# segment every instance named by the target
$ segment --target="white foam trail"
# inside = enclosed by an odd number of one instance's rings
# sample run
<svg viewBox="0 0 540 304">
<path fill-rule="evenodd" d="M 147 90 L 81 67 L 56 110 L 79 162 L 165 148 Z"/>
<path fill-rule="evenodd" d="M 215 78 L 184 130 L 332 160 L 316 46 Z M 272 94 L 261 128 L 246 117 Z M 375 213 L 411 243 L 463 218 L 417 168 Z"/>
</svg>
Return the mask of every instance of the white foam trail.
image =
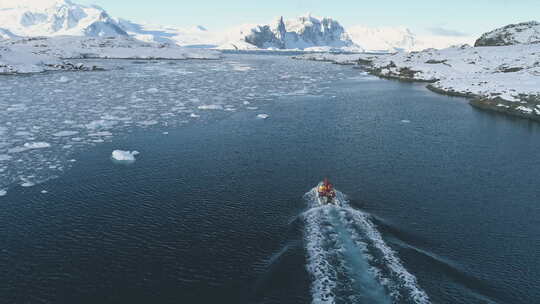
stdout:
<svg viewBox="0 0 540 304">
<path fill-rule="evenodd" d="M 372 243 L 382 254 L 385 264 L 392 272 L 394 277 L 400 280 L 400 284 L 408 290 L 411 298 L 415 303 L 422 304 L 430 303 L 428 295 L 421 288 L 418 284 L 416 277 L 409 272 L 403 265 L 396 252 L 388 246 L 375 226 L 366 213 L 352 208 L 347 204 L 347 208 L 353 218 L 355 223 L 362 227 L 366 235 Z"/>
<path fill-rule="evenodd" d="M 306 224 L 306 238 L 308 258 L 307 269 L 314 279 L 312 286 L 313 304 L 331 304 L 335 303 L 335 299 L 334 290 L 336 286 L 337 275 L 335 269 L 329 262 L 327 256 L 328 252 L 323 249 L 324 248 L 323 244 L 325 237 L 322 231 L 319 219 L 319 210 L 312 209 L 305 214 Z"/>
<path fill-rule="evenodd" d="M 304 195 L 310 208 L 305 214 L 306 229 L 305 234 L 308 257 L 307 269 L 313 277 L 312 290 L 313 304 L 328 304 L 336 302 L 336 287 L 343 288 L 342 283 L 338 280 L 342 278 L 344 268 L 346 274 L 353 277 L 346 279 L 356 286 L 355 291 L 367 292 L 371 303 L 385 303 L 389 302 L 373 284 L 375 279 L 377 287 L 384 286 L 388 291 L 390 297 L 396 301 L 404 300 L 408 303 L 426 304 L 430 303 L 429 297 L 418 284 L 416 278 L 405 268 L 395 252 L 384 241 L 380 233 L 367 214 L 350 206 L 347 201 L 345 195 L 338 191 L 336 199 L 342 208 L 333 206 L 320 207 L 317 200 L 317 193 L 315 188 Z M 377 257 L 379 265 L 373 265 L 373 256 L 369 251 L 368 246 Z M 355 254 L 360 254 L 362 258 L 354 257 Z M 328 220 L 334 215 L 334 220 Z M 326 244 L 333 243 L 333 247 Z M 366 270 L 370 274 L 366 277 Z M 354 244 L 351 249 L 351 240 Z M 329 226 L 336 226 L 335 229 Z"/>
</svg>

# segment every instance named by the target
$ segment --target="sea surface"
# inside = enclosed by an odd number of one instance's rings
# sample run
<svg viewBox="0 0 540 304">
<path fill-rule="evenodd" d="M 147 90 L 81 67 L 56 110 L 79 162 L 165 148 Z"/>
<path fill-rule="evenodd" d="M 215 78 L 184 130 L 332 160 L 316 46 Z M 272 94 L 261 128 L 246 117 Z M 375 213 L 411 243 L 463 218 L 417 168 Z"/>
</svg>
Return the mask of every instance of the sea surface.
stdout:
<svg viewBox="0 0 540 304">
<path fill-rule="evenodd" d="M 340 303 L 540 303 L 540 191 L 538 175 L 540 171 L 540 124 L 485 112 L 470 107 L 465 99 L 435 95 L 422 85 L 381 80 L 352 67 L 296 60 L 283 55 L 227 54 L 219 61 L 147 61 L 113 60 L 91 62 L 108 68 L 105 72 L 56 73 L 0 78 L 0 203 L 0 303 L 204 303 L 259 304 Z M 317 206 L 313 189 L 323 177 L 329 177 L 339 191 L 340 207 Z M 117 149 L 141 152 L 134 163 L 112 162 L 110 153 Z"/>
</svg>

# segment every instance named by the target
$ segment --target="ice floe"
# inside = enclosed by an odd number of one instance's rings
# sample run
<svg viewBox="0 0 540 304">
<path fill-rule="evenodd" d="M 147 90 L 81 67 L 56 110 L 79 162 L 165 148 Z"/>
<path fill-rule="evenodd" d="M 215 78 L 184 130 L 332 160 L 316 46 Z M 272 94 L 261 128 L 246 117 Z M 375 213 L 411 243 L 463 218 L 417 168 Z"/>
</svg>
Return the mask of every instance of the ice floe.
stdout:
<svg viewBox="0 0 540 304">
<path fill-rule="evenodd" d="M 61 83 L 66 83 L 70 81 L 70 79 L 68 77 L 64 76 L 63 76 L 57 81 Z"/>
<path fill-rule="evenodd" d="M 213 104 L 211 105 L 204 105 L 198 106 L 198 109 L 203 110 L 222 110 L 223 108 L 223 106 L 221 105 Z"/>
<path fill-rule="evenodd" d="M 269 115 L 267 114 L 258 114 L 257 117 L 259 119 L 265 119 L 269 118 Z"/>
<path fill-rule="evenodd" d="M 30 143 L 26 143 L 24 144 L 24 148 L 29 150 L 34 149 L 41 149 L 50 148 L 51 146 L 49 143 L 45 142 L 32 142 Z"/>
<path fill-rule="evenodd" d="M 231 116 L 233 112 L 254 111 L 254 118 L 264 108 L 290 92 L 304 90 L 311 95 L 320 95 L 332 90 L 332 82 L 341 78 L 338 67 L 303 61 L 295 61 L 283 57 L 262 69 L 256 69 L 257 65 L 249 72 L 251 77 L 245 77 L 245 73 L 231 73 L 231 64 L 224 61 L 175 61 L 173 66 L 170 61 L 149 61 L 145 64 L 137 64 L 124 60 L 85 60 L 84 65 L 105 65 L 106 71 L 95 73 L 34 74 L 27 77 L 3 77 L 0 91 L 0 127 L 0 190 L 21 184 L 21 176 L 33 184 L 39 184 L 63 173 L 74 165 L 74 155 L 91 147 L 129 134 L 134 129 L 157 129 L 158 133 L 185 125 L 206 122 L 217 117 Z M 65 85 L 57 81 L 63 76 L 70 80 L 62 92 L 54 92 Z M 158 93 L 148 94 L 148 88 L 156 88 Z M 191 72 L 180 74 L 175 71 L 179 69 Z M 281 75 L 289 75 L 285 80 Z M 335 95 L 335 91 L 327 94 Z M 329 69 L 335 70 L 328 74 Z M 305 78 L 307 72 L 310 76 Z"/>
<path fill-rule="evenodd" d="M 53 136 L 58 137 L 64 137 L 73 136 L 79 134 L 79 132 L 77 131 L 59 131 L 61 132 L 54 133 Z"/>
<path fill-rule="evenodd" d="M 113 160 L 119 161 L 122 162 L 133 162 L 137 159 L 134 157 L 140 154 L 138 151 L 127 151 L 119 150 L 115 150 L 112 152 L 112 156 Z"/>
</svg>

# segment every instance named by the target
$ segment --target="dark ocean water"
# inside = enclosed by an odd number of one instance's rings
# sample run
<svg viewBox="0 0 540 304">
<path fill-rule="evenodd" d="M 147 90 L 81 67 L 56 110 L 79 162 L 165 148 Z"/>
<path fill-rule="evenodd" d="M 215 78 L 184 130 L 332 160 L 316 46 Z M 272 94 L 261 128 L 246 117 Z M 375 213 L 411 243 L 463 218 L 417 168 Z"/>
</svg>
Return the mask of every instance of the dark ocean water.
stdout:
<svg viewBox="0 0 540 304">
<path fill-rule="evenodd" d="M 436 95 L 417 85 L 374 79 L 350 68 L 320 63 L 298 63 L 282 56 L 226 55 L 230 58 L 256 68 L 249 73 L 261 73 L 269 63 L 291 73 L 310 75 L 317 68 L 318 77 L 334 76 L 316 93 L 265 96 L 258 111 L 270 114 L 268 120 L 255 119 L 256 112 L 245 110 L 227 113 L 215 112 L 195 122 L 173 127 L 132 128 L 104 143 L 74 151 L 75 165 L 57 178 L 30 188 L 14 187 L 0 201 L 0 303 L 430 303 L 540 303 L 540 189 L 537 176 L 540 171 L 540 125 L 475 110 L 463 99 Z M 324 176 L 329 176 L 348 202 L 341 208 L 313 206 L 309 192 Z M 132 165 L 114 165 L 109 158 L 112 150 L 120 148 L 142 152 Z M 188 72 L 194 63 L 179 62 L 175 64 Z M 261 94 L 278 83 L 261 83 Z M 121 62 L 129 72 L 142 66 Z M 197 62 L 197 69 L 203 68 L 216 62 Z"/>
</svg>

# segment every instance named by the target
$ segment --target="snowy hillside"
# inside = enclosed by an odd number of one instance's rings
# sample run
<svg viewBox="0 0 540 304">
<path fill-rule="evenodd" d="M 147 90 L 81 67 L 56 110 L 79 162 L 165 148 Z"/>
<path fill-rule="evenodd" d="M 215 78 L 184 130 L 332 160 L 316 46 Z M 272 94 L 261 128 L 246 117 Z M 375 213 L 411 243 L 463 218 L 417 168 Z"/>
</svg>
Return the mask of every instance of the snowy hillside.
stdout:
<svg viewBox="0 0 540 304">
<path fill-rule="evenodd" d="M 284 20 L 282 16 L 273 23 L 268 25 L 259 25 L 244 33 L 238 40 L 228 42 L 220 48 L 245 49 L 249 49 L 253 48 L 262 49 L 294 49 L 307 50 L 315 48 L 317 49 L 334 50 L 350 49 L 361 50 L 357 45 L 355 45 L 342 26 L 336 21 L 330 18 L 317 18 L 310 15 L 306 15 L 294 19 Z"/>
<path fill-rule="evenodd" d="M 102 9 L 96 6 L 87 6 L 76 4 L 68 0 L 0 0 L 0 23 L 1 27 L 10 31 L 15 35 L 32 37 L 35 36 L 52 36 L 67 35 L 100 37 L 111 36 L 127 36 L 126 32 L 120 28 L 119 24 Z"/>
<path fill-rule="evenodd" d="M 148 24 L 142 24 L 123 19 L 118 19 L 119 26 L 131 36 L 142 41 L 175 44 L 182 46 L 198 47 L 217 47 L 215 33 L 210 32 L 204 27 L 199 25 L 189 28 L 183 28 L 171 26 L 164 26 Z"/>
<path fill-rule="evenodd" d="M 365 49 L 371 51 L 380 51 L 384 52 L 389 51 L 410 50 L 414 48 L 416 43 L 416 36 L 408 29 L 404 27 L 379 27 L 379 28 L 360 26 L 355 26 L 348 29 L 348 32 L 354 42 L 360 45 Z"/>
<path fill-rule="evenodd" d="M 540 43 L 540 23 L 535 21 L 509 25 L 484 34 L 476 41 L 475 46 L 501 46 L 521 44 L 531 44 Z"/>
<path fill-rule="evenodd" d="M 372 54 L 339 55 L 331 54 L 310 54 L 294 57 L 300 59 L 322 61 L 328 61 L 340 64 L 363 64 L 369 72 L 380 77 L 400 80 L 428 82 L 431 90 L 444 94 L 469 97 L 474 98 L 472 105 L 482 108 L 493 110 L 536 120 L 540 120 L 540 50 L 540 44 L 519 44 L 511 46 L 481 47 L 471 47 L 467 45 L 440 50 L 432 49 L 411 53 L 400 52 L 395 54 L 378 55 Z"/>
<path fill-rule="evenodd" d="M 143 42 L 130 37 L 110 37 L 106 38 L 94 37 L 61 36 L 57 37 L 45 37 L 12 39 L 0 43 L 0 74 L 32 73 L 53 70 L 86 70 L 95 68 L 73 63 L 73 59 L 101 58 L 108 59 L 219 59 L 220 55 L 217 51 L 205 50 L 195 50 L 183 48 L 175 45 L 171 45 Z"/>
<path fill-rule="evenodd" d="M 1 28 L 0 29 L 0 40 L 7 39 L 19 38 L 18 37 L 18 36 L 14 34 L 9 30 Z"/>
<path fill-rule="evenodd" d="M 409 29 L 403 26 L 393 27 L 378 27 L 354 26 L 347 29 L 347 31 L 355 43 L 361 46 L 366 50 L 372 52 L 386 52 L 409 51 L 420 51 L 429 48 L 435 48 L 440 49 L 449 47 L 455 45 L 469 43 L 473 43 L 474 39 L 470 37 L 458 37 L 430 35 L 418 35 L 414 33 Z"/>
</svg>

